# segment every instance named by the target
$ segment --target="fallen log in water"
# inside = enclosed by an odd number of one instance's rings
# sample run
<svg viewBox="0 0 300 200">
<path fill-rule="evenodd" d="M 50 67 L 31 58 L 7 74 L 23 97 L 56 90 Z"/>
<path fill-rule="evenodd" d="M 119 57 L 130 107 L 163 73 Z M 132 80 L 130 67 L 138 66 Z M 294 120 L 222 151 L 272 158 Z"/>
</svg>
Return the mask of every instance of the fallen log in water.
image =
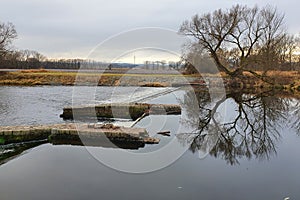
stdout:
<svg viewBox="0 0 300 200">
<path fill-rule="evenodd" d="M 125 104 L 123 103 L 114 103 L 110 104 L 91 105 L 85 106 L 67 107 L 63 109 L 63 113 L 59 116 L 64 119 L 68 119 L 99 118 L 119 118 L 136 120 L 144 114 L 162 115 L 177 114 L 181 114 L 181 108 L 179 105 L 169 104 L 158 104 L 136 103 Z"/>
<path fill-rule="evenodd" d="M 73 141 L 81 141 L 83 145 L 97 146 L 97 143 L 110 142 L 117 143 L 121 145 L 123 143 L 140 143 L 139 147 L 145 144 L 155 144 L 159 142 L 159 139 L 149 137 L 149 136 L 146 130 L 142 128 L 134 128 L 115 126 L 111 125 L 89 124 L 80 124 L 71 123 L 67 124 L 44 125 L 30 126 L 0 126 L 0 144 L 6 144 L 22 142 L 28 141 L 48 139 L 55 144 L 55 141 L 63 140 L 66 141 L 68 140 Z"/>
<path fill-rule="evenodd" d="M 156 134 L 159 134 L 165 136 L 170 136 L 170 133 L 172 132 L 168 131 L 161 131 Z"/>
</svg>

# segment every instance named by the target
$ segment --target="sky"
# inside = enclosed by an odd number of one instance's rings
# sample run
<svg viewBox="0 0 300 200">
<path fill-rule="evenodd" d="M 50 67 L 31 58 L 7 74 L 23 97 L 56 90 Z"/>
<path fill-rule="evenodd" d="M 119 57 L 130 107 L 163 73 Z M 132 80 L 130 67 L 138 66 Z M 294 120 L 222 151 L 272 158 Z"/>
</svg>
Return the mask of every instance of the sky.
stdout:
<svg viewBox="0 0 300 200">
<path fill-rule="evenodd" d="M 98 45 L 123 32 L 127 32 L 133 29 L 145 27 L 159 27 L 164 29 L 177 31 L 184 20 L 189 19 L 195 14 L 201 14 L 214 11 L 219 8 L 229 8 L 236 3 L 251 6 L 257 5 L 262 6 L 268 5 L 276 6 L 279 11 L 285 13 L 285 21 L 289 32 L 295 34 L 300 32 L 300 11 L 300 0 L 269 0 L 265 1 L 257 0 L 242 0 L 238 1 L 234 0 L 191 0 L 187 1 L 169 0 L 154 0 L 150 1 L 134 0 L 111 0 L 107 1 L 99 0 L 13 0 L 1 0 L 0 7 L 0 22 L 11 22 L 15 25 L 18 35 L 18 39 L 14 41 L 15 48 L 35 50 L 50 58 L 87 58 L 92 50 Z"/>
</svg>

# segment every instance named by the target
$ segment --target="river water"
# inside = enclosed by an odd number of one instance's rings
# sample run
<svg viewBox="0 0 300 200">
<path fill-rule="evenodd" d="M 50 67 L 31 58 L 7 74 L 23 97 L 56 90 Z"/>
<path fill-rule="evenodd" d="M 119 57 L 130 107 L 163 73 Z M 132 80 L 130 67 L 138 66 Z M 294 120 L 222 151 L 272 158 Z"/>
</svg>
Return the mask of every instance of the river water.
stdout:
<svg viewBox="0 0 300 200">
<path fill-rule="evenodd" d="M 267 92 L 253 94 L 237 92 L 227 94 L 226 98 L 221 95 L 213 101 L 207 91 L 186 89 L 174 90 L 174 88 L 143 88 L 123 87 L 119 88 L 103 87 L 77 87 L 75 95 L 73 87 L 53 86 L 45 87 L 0 87 L 0 125 L 47 124 L 65 122 L 59 117 L 63 107 L 72 105 L 72 100 L 77 104 L 89 104 L 103 102 L 123 101 L 159 103 L 173 103 L 181 105 L 183 112 L 181 116 L 148 116 L 134 126 L 146 128 L 150 135 L 161 139 L 160 145 L 147 145 L 143 149 L 122 151 L 115 148 L 78 146 L 74 145 L 55 145 L 47 143 L 39 144 L 4 162 L 0 167 L 0 200 L 79 199 L 235 199 L 300 199 L 300 163 L 299 154 L 300 150 L 299 99 L 292 95 Z M 171 130 L 171 138 L 155 134 L 161 130 Z M 142 155 L 143 159 L 132 157 L 128 154 Z M 123 122 L 118 123 L 132 124 L 132 121 Z"/>
</svg>

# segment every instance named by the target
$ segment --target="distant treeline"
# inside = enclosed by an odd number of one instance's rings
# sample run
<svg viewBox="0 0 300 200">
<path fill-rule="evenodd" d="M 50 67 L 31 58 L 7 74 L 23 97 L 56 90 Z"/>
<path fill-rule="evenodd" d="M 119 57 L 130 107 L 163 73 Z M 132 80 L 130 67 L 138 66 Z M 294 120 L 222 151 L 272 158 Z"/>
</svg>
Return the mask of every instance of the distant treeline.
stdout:
<svg viewBox="0 0 300 200">
<path fill-rule="evenodd" d="M 43 61 L 29 60 L 25 61 L 13 60 L 0 60 L 0 68 L 5 69 L 37 69 L 41 68 L 48 69 L 79 69 L 81 65 L 81 62 L 79 61 L 73 60 L 75 61 Z"/>
<path fill-rule="evenodd" d="M 0 69 L 41 69 L 39 68 L 48 69 L 72 69 L 76 70 L 81 68 L 86 69 L 90 69 L 94 70 L 99 69 L 123 68 L 132 68 L 138 66 L 133 64 L 127 63 L 111 63 L 97 62 L 92 60 L 74 59 L 45 60 L 40 60 L 36 58 L 30 57 L 31 58 L 23 59 L 18 59 L 14 58 L 6 59 L 1 59 L 0 57 Z"/>
</svg>

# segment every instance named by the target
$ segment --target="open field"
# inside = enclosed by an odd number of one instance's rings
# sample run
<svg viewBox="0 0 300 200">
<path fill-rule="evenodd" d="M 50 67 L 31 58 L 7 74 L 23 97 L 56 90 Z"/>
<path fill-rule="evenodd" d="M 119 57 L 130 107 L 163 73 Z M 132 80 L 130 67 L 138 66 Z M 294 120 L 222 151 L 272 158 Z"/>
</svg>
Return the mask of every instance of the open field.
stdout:
<svg viewBox="0 0 300 200">
<path fill-rule="evenodd" d="M 24 86 L 47 85 L 84 85 L 119 86 L 137 86 L 160 87 L 164 87 L 171 86 L 178 83 L 196 83 L 201 81 L 201 77 L 215 77 L 218 75 L 212 74 L 190 75 L 183 75 L 179 73 L 176 74 L 172 72 L 169 74 L 166 70 L 164 74 L 152 73 L 144 74 L 129 72 L 125 70 L 121 71 L 111 71 L 103 73 L 94 71 L 88 72 L 64 71 L 59 71 L 40 69 L 34 69 L 30 70 L 10 71 L 11 72 L 3 71 L 0 72 L 0 85 L 20 85 Z M 258 79 L 249 73 L 245 72 L 246 77 L 242 81 L 235 82 L 227 77 L 224 73 L 220 73 L 224 80 L 225 85 L 232 86 L 233 81 L 236 87 L 250 88 L 275 87 L 278 89 L 285 89 L 300 90 L 300 72 L 296 71 L 269 71 L 267 74 L 269 80 L 271 80 L 274 84 L 272 86 Z M 262 74 L 262 72 L 257 72 L 258 74 Z"/>
<path fill-rule="evenodd" d="M 44 69 L 38 70 L 27 70 L 8 72 L 4 71 L 0 72 L 0 85 L 22 85 L 26 86 L 43 85 L 91 85 L 114 86 L 122 85 L 139 86 L 156 86 L 158 87 L 171 86 L 172 83 L 177 82 L 182 82 L 193 81 L 197 76 L 186 75 L 178 74 L 147 74 L 121 73 L 107 73 L 85 72 L 77 72 L 45 70 Z"/>
</svg>

